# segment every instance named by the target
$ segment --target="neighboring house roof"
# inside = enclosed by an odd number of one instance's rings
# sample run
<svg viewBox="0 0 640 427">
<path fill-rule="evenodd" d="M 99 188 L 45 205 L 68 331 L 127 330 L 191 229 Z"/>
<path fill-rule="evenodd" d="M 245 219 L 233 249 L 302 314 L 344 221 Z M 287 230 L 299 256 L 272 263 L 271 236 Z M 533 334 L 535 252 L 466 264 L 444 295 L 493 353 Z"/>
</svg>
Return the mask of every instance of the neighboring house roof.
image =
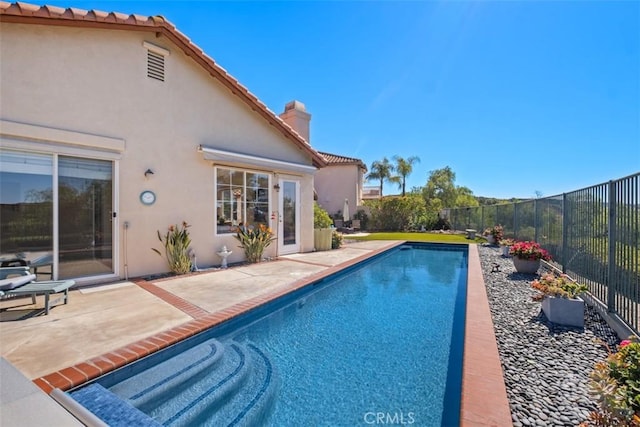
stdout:
<svg viewBox="0 0 640 427">
<path fill-rule="evenodd" d="M 362 168 L 366 173 L 367 167 L 361 159 L 348 157 L 324 152 L 319 152 L 325 159 L 328 166 L 335 165 L 357 165 Z"/>
<path fill-rule="evenodd" d="M 105 12 L 93 10 L 88 11 L 75 8 L 63 8 L 52 6 L 39 6 L 20 2 L 14 3 L 0 1 L 0 22 L 10 22 L 14 23 L 48 25 L 119 30 L 144 31 L 165 36 L 211 75 L 217 79 L 235 95 L 245 102 L 250 108 L 265 119 L 300 149 L 310 155 L 314 166 L 323 168 L 326 164 L 326 159 L 314 149 L 294 130 L 274 113 L 252 93 L 229 74 L 172 24 L 161 16 L 148 17 L 134 14 L 128 15 L 115 12 Z"/>
</svg>

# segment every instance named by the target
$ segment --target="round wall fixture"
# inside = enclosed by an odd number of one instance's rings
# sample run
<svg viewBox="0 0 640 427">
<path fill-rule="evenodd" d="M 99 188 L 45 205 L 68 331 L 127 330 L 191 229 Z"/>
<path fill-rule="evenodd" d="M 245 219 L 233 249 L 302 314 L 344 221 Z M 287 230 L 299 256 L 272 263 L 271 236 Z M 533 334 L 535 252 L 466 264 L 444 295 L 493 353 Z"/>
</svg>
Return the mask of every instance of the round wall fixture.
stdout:
<svg viewBox="0 0 640 427">
<path fill-rule="evenodd" d="M 140 200 L 143 204 L 147 205 L 151 205 L 156 202 L 156 197 L 155 193 L 149 190 L 145 190 L 147 191 L 143 191 L 140 195 Z"/>
</svg>

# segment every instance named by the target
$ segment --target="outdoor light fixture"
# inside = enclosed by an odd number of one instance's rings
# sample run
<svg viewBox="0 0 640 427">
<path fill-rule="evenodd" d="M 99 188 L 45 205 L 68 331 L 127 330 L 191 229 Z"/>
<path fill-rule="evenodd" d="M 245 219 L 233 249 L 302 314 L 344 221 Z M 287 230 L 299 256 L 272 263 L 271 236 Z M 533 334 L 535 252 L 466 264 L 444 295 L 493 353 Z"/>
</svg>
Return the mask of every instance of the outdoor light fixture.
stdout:
<svg viewBox="0 0 640 427">
<path fill-rule="evenodd" d="M 274 190 L 279 191 L 280 189 L 280 185 L 278 184 L 276 184 L 273 186 Z"/>
<path fill-rule="evenodd" d="M 153 175 L 154 173 L 151 169 L 147 169 L 144 173 L 145 178 L 148 178 L 148 175 Z"/>
</svg>

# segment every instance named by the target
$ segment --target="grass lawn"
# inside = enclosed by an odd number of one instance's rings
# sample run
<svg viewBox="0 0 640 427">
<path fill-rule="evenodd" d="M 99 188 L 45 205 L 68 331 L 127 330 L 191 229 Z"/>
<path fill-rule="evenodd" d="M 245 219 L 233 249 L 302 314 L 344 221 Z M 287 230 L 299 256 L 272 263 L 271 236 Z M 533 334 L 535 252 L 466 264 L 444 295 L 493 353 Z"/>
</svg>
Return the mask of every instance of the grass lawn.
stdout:
<svg viewBox="0 0 640 427">
<path fill-rule="evenodd" d="M 485 239 L 477 236 L 475 240 L 470 240 L 466 238 L 466 234 L 451 234 L 435 233 L 413 232 L 381 232 L 379 233 L 371 233 L 366 236 L 353 236 L 346 234 L 344 239 L 355 240 L 401 240 L 421 242 L 462 243 L 460 244 L 477 243 L 482 243 L 487 241 Z"/>
</svg>

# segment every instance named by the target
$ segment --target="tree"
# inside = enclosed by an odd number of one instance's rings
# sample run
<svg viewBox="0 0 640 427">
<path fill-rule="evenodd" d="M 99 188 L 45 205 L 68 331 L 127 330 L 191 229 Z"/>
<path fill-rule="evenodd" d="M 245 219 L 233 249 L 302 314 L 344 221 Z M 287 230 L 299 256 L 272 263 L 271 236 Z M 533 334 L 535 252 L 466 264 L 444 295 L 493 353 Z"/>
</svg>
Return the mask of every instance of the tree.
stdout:
<svg viewBox="0 0 640 427">
<path fill-rule="evenodd" d="M 427 183 L 422 190 L 423 197 L 427 206 L 428 211 L 433 212 L 437 212 L 445 208 L 479 206 L 478 202 L 469 188 L 463 186 L 455 187 L 455 173 L 448 166 L 441 169 L 430 171 Z"/>
<path fill-rule="evenodd" d="M 405 197 L 405 190 L 406 180 L 407 176 L 412 173 L 414 164 L 420 162 L 420 158 L 416 156 L 412 156 L 406 159 L 399 156 L 395 156 L 392 158 L 396 161 L 395 170 L 399 175 L 396 177 L 402 190 L 402 196 Z"/>
<path fill-rule="evenodd" d="M 371 166 L 371 171 L 366 177 L 367 181 L 374 180 L 379 180 L 380 184 L 380 195 L 382 195 L 383 189 L 384 180 L 394 182 L 392 172 L 394 171 L 394 167 L 385 156 L 382 161 L 374 161 Z"/>
<path fill-rule="evenodd" d="M 455 174 L 448 165 L 447 167 L 441 169 L 430 171 L 428 180 L 423 190 L 423 196 L 429 210 L 439 211 L 441 209 L 448 207 L 454 207 L 456 202 L 457 194 L 454 183 L 455 179 Z"/>
</svg>

